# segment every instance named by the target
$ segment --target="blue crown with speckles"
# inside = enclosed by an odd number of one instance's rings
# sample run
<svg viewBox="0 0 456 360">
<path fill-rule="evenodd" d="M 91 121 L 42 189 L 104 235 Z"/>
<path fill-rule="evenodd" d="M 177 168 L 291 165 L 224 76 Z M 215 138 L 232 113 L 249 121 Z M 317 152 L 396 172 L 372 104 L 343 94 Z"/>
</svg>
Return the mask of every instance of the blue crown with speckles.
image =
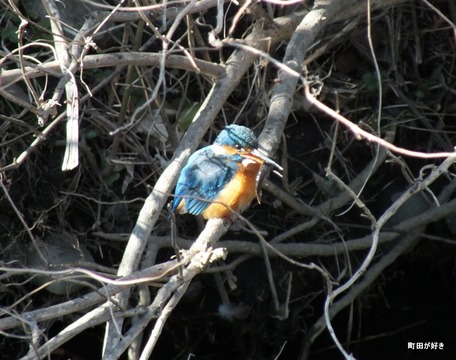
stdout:
<svg viewBox="0 0 456 360">
<path fill-rule="evenodd" d="M 235 147 L 239 146 L 245 149 L 256 149 L 258 146 L 258 142 L 256 137 L 252 131 L 246 127 L 238 125 L 233 124 L 227 126 L 217 137 L 214 143 L 220 145 L 226 145 Z"/>
</svg>

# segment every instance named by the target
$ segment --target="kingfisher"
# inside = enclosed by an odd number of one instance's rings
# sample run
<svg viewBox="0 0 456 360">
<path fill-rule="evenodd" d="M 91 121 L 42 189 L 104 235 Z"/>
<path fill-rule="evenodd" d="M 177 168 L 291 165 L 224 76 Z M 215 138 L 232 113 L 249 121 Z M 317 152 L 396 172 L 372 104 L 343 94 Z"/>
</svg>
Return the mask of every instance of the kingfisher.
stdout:
<svg viewBox="0 0 456 360">
<path fill-rule="evenodd" d="M 187 213 L 194 215 L 202 215 L 204 219 L 217 218 L 226 218 L 233 220 L 235 214 L 244 211 L 255 197 L 260 203 L 259 190 L 262 173 L 260 169 L 263 164 L 273 166 L 282 172 L 282 167 L 259 151 L 257 138 L 249 128 L 233 124 L 225 127 L 216 138 L 213 144 L 197 151 L 190 156 L 187 163 L 181 172 L 176 187 L 173 205 L 173 211 L 178 214 Z"/>
</svg>

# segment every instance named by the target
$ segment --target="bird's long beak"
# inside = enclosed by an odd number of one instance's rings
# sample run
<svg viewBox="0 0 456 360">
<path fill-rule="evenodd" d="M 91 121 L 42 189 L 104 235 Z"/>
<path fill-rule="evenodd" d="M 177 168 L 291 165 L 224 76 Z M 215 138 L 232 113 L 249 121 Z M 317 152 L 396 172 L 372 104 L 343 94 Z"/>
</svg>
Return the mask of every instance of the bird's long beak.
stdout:
<svg viewBox="0 0 456 360">
<path fill-rule="evenodd" d="M 278 169 L 279 171 L 283 171 L 283 168 L 278 164 L 261 152 L 262 151 L 258 149 L 254 149 L 249 153 L 252 155 L 263 160 L 264 163 L 271 165 Z"/>
<path fill-rule="evenodd" d="M 241 155 L 247 158 L 251 159 L 256 162 L 268 164 L 273 166 L 279 170 L 279 172 L 277 171 L 273 171 L 276 173 L 280 176 L 281 176 L 280 172 L 284 169 L 278 164 L 264 154 L 258 149 L 254 149 L 250 151 L 241 152 Z"/>
<path fill-rule="evenodd" d="M 264 154 L 258 149 L 254 149 L 252 150 L 241 153 L 241 155 L 258 163 L 263 164 L 271 165 L 278 169 L 272 171 L 280 177 L 282 177 L 281 171 L 284 169 L 278 164 Z M 258 203 L 261 203 L 261 186 L 265 177 L 266 177 L 269 171 L 263 171 L 261 167 L 258 173 L 256 179 L 256 195 Z"/>
</svg>

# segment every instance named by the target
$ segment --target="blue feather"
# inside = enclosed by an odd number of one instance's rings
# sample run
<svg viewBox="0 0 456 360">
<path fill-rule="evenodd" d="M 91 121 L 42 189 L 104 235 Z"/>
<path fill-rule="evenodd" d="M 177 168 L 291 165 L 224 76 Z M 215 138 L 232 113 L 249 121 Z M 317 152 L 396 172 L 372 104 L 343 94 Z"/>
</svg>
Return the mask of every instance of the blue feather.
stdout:
<svg viewBox="0 0 456 360">
<path fill-rule="evenodd" d="M 180 203 L 184 200 L 185 210 L 191 214 L 198 215 L 202 213 L 216 198 L 225 185 L 229 183 L 239 168 L 239 165 L 242 161 L 242 157 L 237 154 L 220 154 L 214 152 L 214 144 L 197 151 L 191 155 L 186 165 L 181 172 L 176 188 L 173 204 L 173 211 L 176 211 Z"/>
<path fill-rule="evenodd" d="M 257 148 L 258 144 L 257 139 L 254 134 L 251 130 L 243 126 L 233 124 L 225 127 L 225 128 L 217 137 L 214 143 L 221 145 L 226 145 L 230 146 L 235 147 L 239 146 L 246 149 L 250 149 Z"/>
</svg>

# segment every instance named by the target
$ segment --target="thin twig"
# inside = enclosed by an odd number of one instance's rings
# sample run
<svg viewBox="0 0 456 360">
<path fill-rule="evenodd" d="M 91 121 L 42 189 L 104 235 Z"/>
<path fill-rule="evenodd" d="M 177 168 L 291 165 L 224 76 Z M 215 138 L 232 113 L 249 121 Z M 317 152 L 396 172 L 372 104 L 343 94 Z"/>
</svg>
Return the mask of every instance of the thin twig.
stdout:
<svg viewBox="0 0 456 360">
<path fill-rule="evenodd" d="M 328 328 L 334 341 L 346 359 L 353 359 L 353 355 L 346 353 L 336 336 L 331 324 L 330 307 L 335 298 L 344 292 L 352 288 L 354 283 L 358 281 L 367 270 L 371 264 L 378 247 L 379 241 L 379 235 L 382 228 L 386 223 L 397 211 L 404 203 L 417 193 L 424 190 L 444 173 L 448 171 L 449 167 L 455 163 L 453 156 L 443 161 L 442 164 L 435 168 L 428 177 L 422 181 L 417 183 L 393 203 L 383 214 L 377 221 L 370 214 L 369 217 L 373 224 L 372 243 L 371 247 L 362 264 L 352 276 L 342 285 L 328 293 L 325 303 L 325 316 Z M 364 211 L 368 211 L 364 204 L 360 202 L 358 197 L 353 194 L 355 200 Z"/>
</svg>

